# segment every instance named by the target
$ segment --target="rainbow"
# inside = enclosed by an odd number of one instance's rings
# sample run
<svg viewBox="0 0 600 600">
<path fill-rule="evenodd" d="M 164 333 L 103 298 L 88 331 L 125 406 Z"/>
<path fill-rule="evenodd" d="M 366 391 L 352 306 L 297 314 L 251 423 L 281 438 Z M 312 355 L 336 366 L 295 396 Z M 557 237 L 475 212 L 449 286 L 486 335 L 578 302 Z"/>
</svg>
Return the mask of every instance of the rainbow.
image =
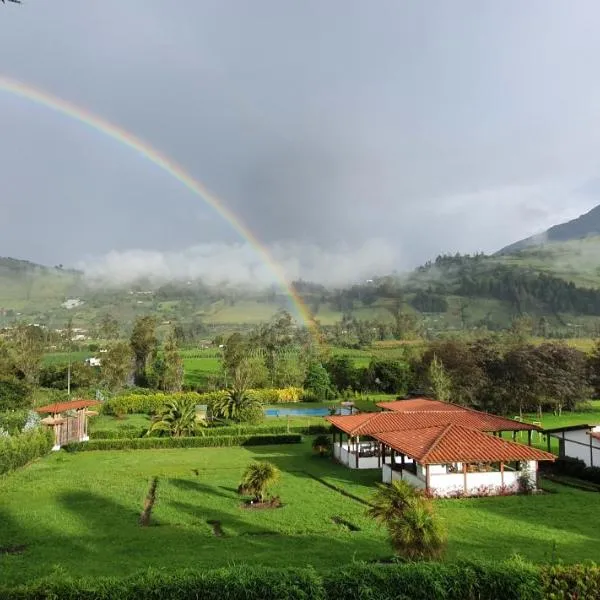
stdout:
<svg viewBox="0 0 600 600">
<path fill-rule="evenodd" d="M 286 294 L 290 297 L 300 319 L 311 329 L 314 323 L 311 313 L 305 303 L 288 281 L 279 264 L 274 260 L 269 251 L 235 213 L 226 206 L 222 200 L 189 174 L 177 163 L 134 135 L 101 117 L 36 87 L 0 75 L 0 90 L 16 95 L 53 110 L 81 123 L 136 151 L 155 165 L 176 179 L 210 206 L 236 230 L 242 238 L 250 244 L 264 263 L 268 266 Z"/>
</svg>

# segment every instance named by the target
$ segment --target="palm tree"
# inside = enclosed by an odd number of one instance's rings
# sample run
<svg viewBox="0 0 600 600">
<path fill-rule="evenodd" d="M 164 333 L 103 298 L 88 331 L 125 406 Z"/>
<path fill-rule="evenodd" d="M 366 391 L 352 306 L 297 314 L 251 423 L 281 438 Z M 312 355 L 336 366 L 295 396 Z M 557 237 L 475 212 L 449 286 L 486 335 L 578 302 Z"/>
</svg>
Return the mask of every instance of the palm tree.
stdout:
<svg viewBox="0 0 600 600">
<path fill-rule="evenodd" d="M 265 500 L 268 488 L 279 479 L 280 472 L 274 465 L 268 462 L 257 462 L 249 464 L 242 477 L 242 481 L 238 489 L 241 494 L 247 494 L 252 496 L 255 501 L 262 502 Z"/>
<path fill-rule="evenodd" d="M 433 508 L 431 501 L 422 496 L 410 499 L 400 518 L 394 519 L 388 523 L 388 528 L 392 545 L 398 554 L 409 560 L 430 560 L 439 558 L 443 553 L 446 537 L 445 532 Z"/>
<path fill-rule="evenodd" d="M 368 511 L 369 515 L 387 527 L 394 550 L 401 556 L 410 560 L 424 560 L 438 558 L 442 553 L 445 542 L 445 533 L 435 513 L 431 500 L 424 496 L 422 492 L 404 481 L 394 481 L 389 485 L 379 484 Z"/>
<path fill-rule="evenodd" d="M 256 398 L 247 393 L 244 388 L 233 388 L 222 398 L 215 401 L 213 405 L 213 412 L 214 416 L 240 422 L 240 421 L 253 420 L 254 413 L 262 412 L 262 405 Z"/>
<path fill-rule="evenodd" d="M 377 490 L 372 499 L 367 514 L 376 520 L 385 525 L 390 521 L 401 516 L 405 509 L 408 507 L 410 500 L 420 495 L 419 491 L 405 481 L 399 481 L 395 480 L 388 484 L 377 484 Z"/>
<path fill-rule="evenodd" d="M 167 402 L 158 414 L 154 417 L 153 422 L 147 434 L 147 436 L 155 432 L 164 432 L 169 434 L 174 437 L 181 437 L 193 435 L 204 422 L 197 417 L 195 410 L 195 404 L 193 400 L 181 399 L 175 399 Z"/>
</svg>

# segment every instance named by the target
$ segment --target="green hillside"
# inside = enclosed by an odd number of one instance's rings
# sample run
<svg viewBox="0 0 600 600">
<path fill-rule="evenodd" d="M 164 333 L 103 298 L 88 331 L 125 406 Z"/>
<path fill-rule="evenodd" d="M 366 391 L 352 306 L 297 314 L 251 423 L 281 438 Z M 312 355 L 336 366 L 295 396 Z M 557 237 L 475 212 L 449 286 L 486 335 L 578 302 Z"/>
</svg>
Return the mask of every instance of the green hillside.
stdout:
<svg viewBox="0 0 600 600">
<path fill-rule="evenodd" d="M 510 327 L 516 317 L 528 315 L 537 335 L 582 336 L 596 335 L 600 330 L 600 236 L 541 245 L 506 254 L 440 256 L 408 274 L 384 277 L 340 289 L 304 282 L 294 284 L 314 316 L 324 326 L 332 326 L 343 318 L 385 327 L 404 320 L 424 333 L 483 328 L 494 330 Z M 154 314 L 165 328 L 175 321 L 207 339 L 219 333 L 250 327 L 268 320 L 281 309 L 294 311 L 290 300 L 279 290 L 251 290 L 228 286 L 208 287 L 200 281 L 153 284 L 145 280 L 123 287 L 93 285 L 79 272 L 41 266 L 12 259 L 0 259 L 0 325 L 7 325 L 17 320 L 25 320 L 60 329 L 71 318 L 75 327 L 96 328 L 106 314 L 111 314 L 126 329 L 139 315 Z"/>
</svg>

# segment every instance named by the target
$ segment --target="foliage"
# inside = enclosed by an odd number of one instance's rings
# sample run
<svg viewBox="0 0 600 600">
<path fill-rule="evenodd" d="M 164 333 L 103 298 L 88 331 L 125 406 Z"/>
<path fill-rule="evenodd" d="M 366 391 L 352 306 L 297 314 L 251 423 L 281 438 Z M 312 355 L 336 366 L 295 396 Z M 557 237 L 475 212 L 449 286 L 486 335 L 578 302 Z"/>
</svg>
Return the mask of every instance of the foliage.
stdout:
<svg viewBox="0 0 600 600">
<path fill-rule="evenodd" d="M 54 439 L 52 431 L 47 428 L 36 428 L 24 432 L 9 436 L 0 436 L 0 475 L 7 473 L 25 465 L 35 459 L 45 455 L 50 451 L 54 443 Z"/>
<path fill-rule="evenodd" d="M 447 373 L 441 360 L 434 354 L 433 359 L 429 367 L 428 376 L 432 392 L 435 399 L 446 402 L 450 401 L 452 393 L 452 379 Z"/>
<path fill-rule="evenodd" d="M 128 381 L 131 375 L 133 368 L 133 353 L 130 345 L 123 341 L 110 343 L 103 354 L 101 361 L 101 379 L 104 386 L 112 392 L 118 392 Z"/>
<path fill-rule="evenodd" d="M 404 394 L 409 390 L 412 379 L 408 363 L 394 360 L 372 359 L 365 374 L 365 388 L 389 394 Z"/>
<path fill-rule="evenodd" d="M 163 449 L 170 448 L 230 447 L 235 446 L 248 446 L 290 444 L 300 443 L 303 437 L 299 434 L 271 434 L 255 435 L 247 434 L 245 435 L 211 436 L 189 437 L 153 437 L 118 439 L 95 439 L 85 442 L 79 442 L 62 446 L 68 452 L 103 450 Z"/>
<path fill-rule="evenodd" d="M 12 338 L 12 357 L 16 371 L 28 384 L 36 384 L 42 360 L 44 348 L 44 337 L 43 330 L 39 327 L 21 323 L 13 329 Z"/>
<path fill-rule="evenodd" d="M 252 395 L 243 389 L 232 389 L 219 399 L 213 402 L 212 407 L 212 414 L 216 417 L 230 420 L 236 422 L 259 423 L 264 419 L 264 414 L 261 403 Z"/>
<path fill-rule="evenodd" d="M 312 401 L 321 401 L 331 399 L 335 396 L 328 373 L 321 363 L 313 363 L 309 366 L 304 384 L 304 388 L 306 392 L 305 399 Z"/>
<path fill-rule="evenodd" d="M 147 375 L 146 371 L 150 357 L 156 352 L 158 344 L 158 340 L 156 336 L 156 319 L 151 316 L 143 316 L 136 319 L 130 339 L 130 345 L 134 356 L 135 364 L 135 379 L 137 384 L 141 385 L 145 384 Z"/>
<path fill-rule="evenodd" d="M 156 356 L 152 371 L 153 387 L 166 392 L 176 392 L 181 391 L 184 378 L 184 371 L 183 360 L 180 354 L 175 335 L 172 330 L 165 343 L 161 353 Z"/>
<path fill-rule="evenodd" d="M 5 378 L 0 375 L 0 412 L 5 411 L 21 409 L 29 407 L 31 403 L 30 397 L 31 391 L 31 387 L 23 381 L 15 378 Z"/>
<path fill-rule="evenodd" d="M 322 457 L 327 456 L 331 451 L 331 438 L 326 435 L 317 435 L 313 441 L 312 447 L 314 451 L 318 453 Z"/>
<path fill-rule="evenodd" d="M 591 482 L 600 485 L 600 468 L 596 466 L 594 467 L 588 467 L 583 460 L 570 457 L 565 457 L 563 458 L 557 458 L 552 464 L 547 466 L 546 469 L 554 473 L 561 474 Z"/>
<path fill-rule="evenodd" d="M 160 411 L 167 402 L 174 400 L 188 400 L 193 401 L 199 404 L 205 404 L 223 396 L 223 393 L 217 393 L 199 394 L 196 392 L 182 392 L 174 394 L 154 393 L 148 393 L 142 394 L 138 393 L 121 395 L 107 400 L 101 405 L 101 413 L 108 415 L 119 415 L 140 413 L 142 414 L 153 415 Z"/>
<path fill-rule="evenodd" d="M 239 492 L 245 495 L 251 495 L 255 501 L 262 502 L 266 500 L 268 490 L 278 479 L 280 475 L 279 469 L 271 463 L 267 462 L 254 462 L 247 467 L 243 474 L 241 483 L 239 487 Z"/>
<path fill-rule="evenodd" d="M 434 510 L 433 503 L 420 492 L 404 481 L 394 481 L 389 486 L 379 485 L 367 513 L 387 527 L 394 550 L 402 557 L 411 560 L 428 560 L 439 558 L 443 551 L 446 539 L 446 534 Z"/>
<path fill-rule="evenodd" d="M 169 400 L 161 409 L 154 418 L 147 435 L 154 433 L 166 433 L 174 437 L 184 437 L 193 435 L 200 430 L 201 425 L 205 423 L 199 420 L 196 414 L 196 403 L 193 399 L 185 398 Z"/>
<path fill-rule="evenodd" d="M 98 382 L 99 378 L 98 369 L 94 367 L 88 366 L 82 362 L 73 362 L 70 366 L 66 365 L 51 364 L 41 367 L 38 382 L 41 387 L 64 390 L 68 390 L 69 370 L 70 372 L 70 386 L 72 391 L 79 390 L 88 389 L 95 386 Z"/>
<path fill-rule="evenodd" d="M 539 600 L 546 598 L 561 600 L 597 597 L 600 568 L 595 565 L 554 566 L 538 568 L 516 560 L 498 563 L 485 562 L 461 563 L 416 563 L 385 565 L 358 563 L 344 565 L 321 575 L 310 567 L 298 568 L 276 568 L 261 566 L 231 566 L 214 570 L 148 570 L 121 578 L 93 577 L 71 578 L 59 573 L 15 588 L 0 587 L 0 596 L 19 600 L 84 599 L 89 600 L 141 600 L 152 597 L 167 600 L 195 600 L 200 597 L 204 600 L 325 600 L 361 600 L 365 599 L 396 600 L 407 598 L 414 600 Z"/>
</svg>

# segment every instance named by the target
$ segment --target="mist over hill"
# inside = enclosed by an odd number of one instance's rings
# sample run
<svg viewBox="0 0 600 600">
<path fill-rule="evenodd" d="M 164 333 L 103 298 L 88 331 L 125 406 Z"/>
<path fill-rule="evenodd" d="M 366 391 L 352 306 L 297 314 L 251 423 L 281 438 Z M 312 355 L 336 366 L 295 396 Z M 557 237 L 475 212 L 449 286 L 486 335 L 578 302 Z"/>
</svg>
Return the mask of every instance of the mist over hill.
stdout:
<svg viewBox="0 0 600 600">
<path fill-rule="evenodd" d="M 600 236 L 600 204 L 588 212 L 575 219 L 554 226 L 539 234 L 520 240 L 501 249 L 497 254 L 511 254 L 528 248 L 541 246 L 553 242 L 563 242 L 577 240 L 592 236 Z"/>
</svg>

